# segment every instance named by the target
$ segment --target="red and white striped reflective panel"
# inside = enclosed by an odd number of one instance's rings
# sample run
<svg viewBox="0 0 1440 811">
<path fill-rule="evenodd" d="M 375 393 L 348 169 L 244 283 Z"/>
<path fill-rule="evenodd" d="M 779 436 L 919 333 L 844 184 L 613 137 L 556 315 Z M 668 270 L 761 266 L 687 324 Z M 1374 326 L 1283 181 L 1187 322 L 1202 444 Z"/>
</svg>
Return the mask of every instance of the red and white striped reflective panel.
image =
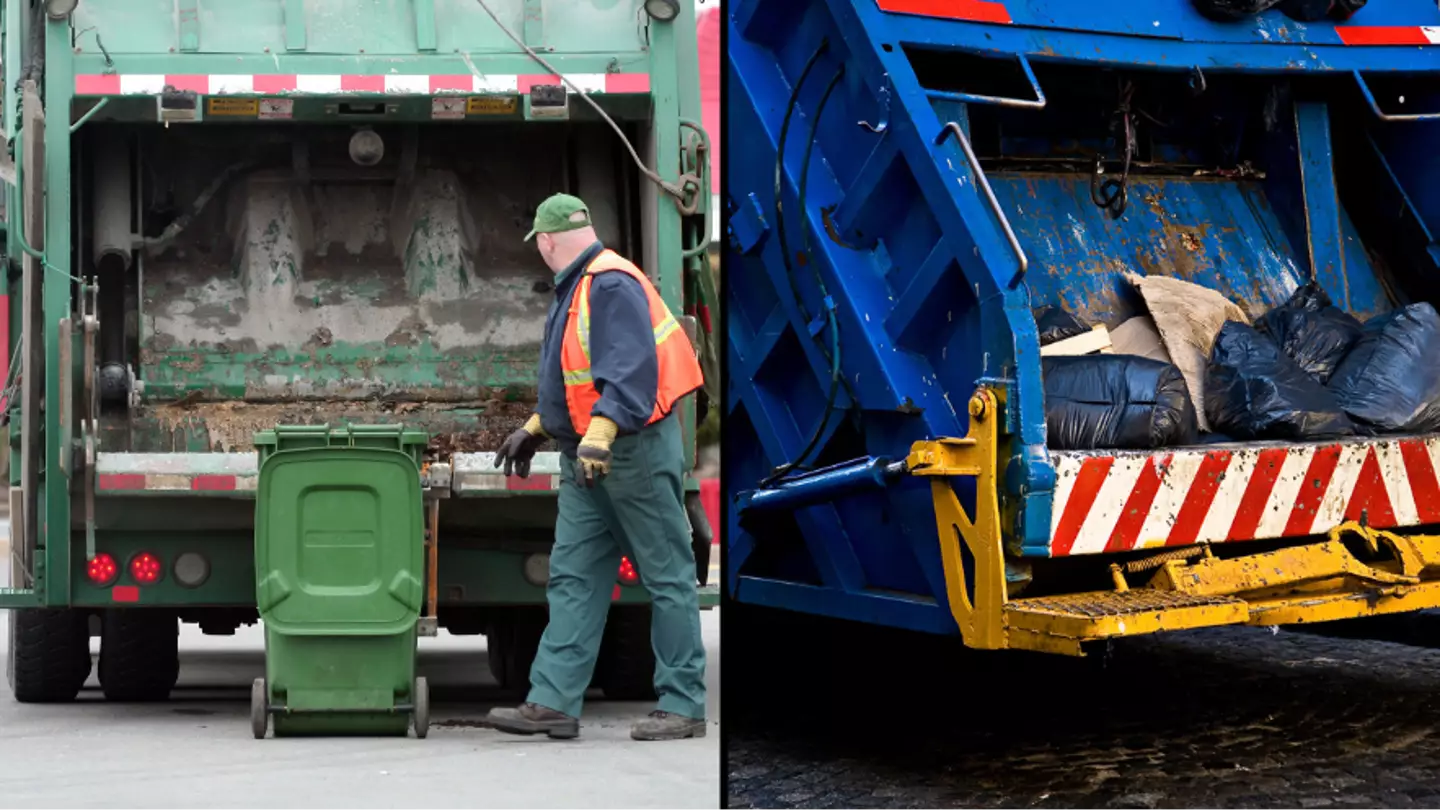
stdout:
<svg viewBox="0 0 1440 811">
<path fill-rule="evenodd" d="M 1322 534 L 1348 520 L 1363 520 L 1371 527 L 1384 528 L 1440 522 L 1440 436 L 1418 438 L 1259 446 L 1232 445 L 1153 452 L 1056 453 L 1057 484 L 1053 503 L 1051 557 L 1206 543 Z"/>
<path fill-rule="evenodd" d="M 1011 16 L 1003 3 L 996 0 L 877 0 L 880 9 L 887 12 L 958 20 L 1004 24 L 1012 23 Z"/>
<path fill-rule="evenodd" d="M 97 477 L 97 490 L 101 492 L 121 493 L 128 492 L 250 492 L 256 489 L 256 476 L 224 474 L 166 473 L 100 473 Z"/>
<path fill-rule="evenodd" d="M 1372 46 L 1422 46 L 1440 44 L 1440 26 L 1341 26 L 1334 28 L 1345 45 Z"/>
<path fill-rule="evenodd" d="M 533 86 L 561 84 L 560 78 L 552 75 L 463 74 L 457 75 L 304 75 L 243 74 L 239 75 L 91 74 L 76 76 L 76 96 L 159 95 L 167 88 L 210 96 L 248 96 L 378 94 L 420 96 L 455 94 L 528 94 Z M 592 74 L 566 74 L 565 79 L 585 93 L 622 94 L 649 94 L 650 77 L 643 73 L 596 73 Z"/>
</svg>

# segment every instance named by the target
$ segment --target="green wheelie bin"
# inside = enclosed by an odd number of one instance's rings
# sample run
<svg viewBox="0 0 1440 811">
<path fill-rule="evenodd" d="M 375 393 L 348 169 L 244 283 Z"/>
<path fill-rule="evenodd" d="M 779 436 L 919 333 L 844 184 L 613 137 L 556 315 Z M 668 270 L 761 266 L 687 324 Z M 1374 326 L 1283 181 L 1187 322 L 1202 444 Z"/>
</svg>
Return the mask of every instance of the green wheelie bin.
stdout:
<svg viewBox="0 0 1440 811">
<path fill-rule="evenodd" d="M 284 426 L 255 435 L 260 458 L 255 527 L 256 597 L 266 642 L 266 676 L 253 684 L 251 714 L 254 737 L 263 739 L 273 716 L 275 735 L 405 735 L 412 724 L 419 739 L 427 734 L 429 707 L 427 683 L 415 675 L 417 622 L 423 602 L 424 510 L 420 463 L 427 436 L 395 426 L 359 426 L 344 428 Z"/>
</svg>

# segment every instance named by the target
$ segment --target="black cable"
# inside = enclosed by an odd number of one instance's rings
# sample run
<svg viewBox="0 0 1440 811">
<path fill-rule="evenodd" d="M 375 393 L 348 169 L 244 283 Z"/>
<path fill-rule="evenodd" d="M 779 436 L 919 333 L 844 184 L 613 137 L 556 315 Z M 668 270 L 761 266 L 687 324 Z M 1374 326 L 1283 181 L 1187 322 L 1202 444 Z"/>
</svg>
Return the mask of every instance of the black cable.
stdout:
<svg viewBox="0 0 1440 811">
<path fill-rule="evenodd" d="M 1128 205 L 1128 178 L 1136 149 L 1136 129 L 1135 114 L 1130 107 L 1134 86 L 1128 80 L 1121 89 L 1118 109 L 1115 114 L 1122 142 L 1122 169 L 1119 177 L 1111 177 L 1099 183 L 1103 170 L 1103 158 L 1097 155 L 1094 172 L 1091 177 L 1090 187 L 1092 202 L 1109 213 L 1113 220 L 1122 217 Z"/>
<path fill-rule="evenodd" d="M 831 337 L 830 352 L 816 339 L 817 346 L 831 366 L 831 378 L 822 419 L 805 447 L 793 460 L 778 467 L 760 483 L 763 488 L 792 471 L 803 466 L 806 460 L 818 445 L 834 412 L 836 397 L 843 379 L 841 373 L 841 353 L 835 307 L 821 273 L 810 251 L 809 229 L 802 224 L 802 254 L 815 276 Z M 831 95 L 845 73 L 842 63 L 824 90 L 811 123 L 807 146 L 803 157 L 798 189 L 797 203 L 803 216 L 808 185 L 808 174 L 820 119 Z M 785 236 L 778 188 L 776 202 L 777 227 L 788 278 L 804 321 L 808 325 L 811 319 L 803 304 L 789 259 L 788 241 Z M 792 106 L 787 112 L 787 123 L 800 89 L 798 84 L 792 95 Z M 777 166 L 783 167 L 783 150 L 777 153 Z M 786 135 L 786 128 L 782 126 L 781 149 Z M 777 185 L 781 176 L 777 172 Z"/>
</svg>

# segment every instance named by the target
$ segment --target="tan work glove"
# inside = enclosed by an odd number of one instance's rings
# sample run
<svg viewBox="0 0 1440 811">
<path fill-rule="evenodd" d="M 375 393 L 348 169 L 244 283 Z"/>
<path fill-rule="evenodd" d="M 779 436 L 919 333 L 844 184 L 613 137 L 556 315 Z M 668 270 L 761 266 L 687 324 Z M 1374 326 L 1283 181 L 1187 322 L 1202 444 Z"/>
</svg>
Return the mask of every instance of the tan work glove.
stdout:
<svg viewBox="0 0 1440 811">
<path fill-rule="evenodd" d="M 523 427 L 512 433 L 502 444 L 496 453 L 495 468 L 504 467 L 505 476 L 516 475 L 522 478 L 528 477 L 533 457 L 539 447 L 549 438 L 542 428 L 539 414 L 532 414 Z"/>
<path fill-rule="evenodd" d="M 610 419 L 599 416 L 593 416 L 588 429 L 577 449 L 578 472 L 586 487 L 594 487 L 597 482 L 610 472 L 611 452 L 610 448 L 618 432 L 618 426 Z"/>
</svg>

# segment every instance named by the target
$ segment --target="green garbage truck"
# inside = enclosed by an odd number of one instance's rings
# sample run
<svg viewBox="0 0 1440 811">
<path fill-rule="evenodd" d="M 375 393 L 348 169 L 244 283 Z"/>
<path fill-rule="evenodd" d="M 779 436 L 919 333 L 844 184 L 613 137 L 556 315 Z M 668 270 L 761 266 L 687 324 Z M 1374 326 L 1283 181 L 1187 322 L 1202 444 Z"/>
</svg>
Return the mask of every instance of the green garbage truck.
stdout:
<svg viewBox="0 0 1440 811">
<path fill-rule="evenodd" d="M 98 680 L 108 700 L 163 700 L 177 681 L 179 624 L 226 635 L 262 616 L 256 590 L 271 604 L 298 587 L 313 599 L 335 590 L 333 559 L 363 572 L 375 527 L 420 517 L 412 548 L 397 555 L 410 582 L 378 584 L 412 607 L 416 635 L 486 635 L 490 670 L 504 687 L 523 689 L 546 617 L 544 596 L 562 458 L 541 451 L 527 479 L 504 477 L 492 452 L 534 407 L 539 345 L 554 280 L 525 236 L 537 202 L 560 190 L 587 200 L 602 240 L 643 267 L 687 330 L 707 372 L 707 388 L 682 404 L 688 460 L 716 382 L 708 140 L 702 124 L 692 0 L 1 0 L 5 275 L 0 276 L 0 378 L 9 445 L 9 586 L 0 590 L 0 608 L 10 609 L 7 678 L 20 702 L 71 701 L 92 673 L 89 638 L 99 634 Z M 399 436 L 419 479 L 366 500 L 328 498 L 326 482 L 276 474 L 262 498 L 257 435 L 280 450 L 308 427 L 314 437 Z M 652 691 L 648 601 L 632 564 L 620 560 L 595 685 L 611 697 L 642 698 Z M 688 499 L 702 608 L 716 605 L 709 528 L 694 485 Z M 296 582 L 278 584 L 257 569 L 257 527 L 271 526 L 267 554 Z"/>
</svg>

